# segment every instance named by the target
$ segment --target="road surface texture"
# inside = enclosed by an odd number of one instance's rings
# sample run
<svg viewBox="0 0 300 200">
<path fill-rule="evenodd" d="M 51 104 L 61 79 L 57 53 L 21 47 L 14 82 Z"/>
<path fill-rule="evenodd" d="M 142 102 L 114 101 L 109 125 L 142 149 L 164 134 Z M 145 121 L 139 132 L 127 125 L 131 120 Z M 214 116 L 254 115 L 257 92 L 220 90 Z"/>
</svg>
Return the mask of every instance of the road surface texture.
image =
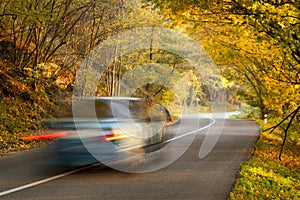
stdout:
<svg viewBox="0 0 300 200">
<path fill-rule="evenodd" d="M 32 199 L 49 200 L 75 199 L 116 200 L 187 200 L 191 199 L 200 200 L 219 200 L 226 200 L 234 184 L 241 163 L 249 159 L 251 148 L 253 148 L 259 136 L 259 127 L 255 122 L 247 120 L 231 119 L 226 119 L 219 140 L 211 152 L 204 159 L 198 159 L 199 150 L 203 141 L 205 130 L 198 132 L 195 137 L 192 144 L 178 160 L 170 165 L 160 170 L 146 173 L 127 173 L 101 166 L 95 166 L 76 172 L 67 173 L 75 169 L 63 169 L 55 170 L 50 167 L 42 168 L 50 159 L 46 151 L 42 149 L 12 154 L 4 156 L 0 158 L 0 199 L 24 199 L 28 200 Z M 165 157 L 163 153 L 161 158 L 157 160 L 153 159 L 147 164 L 155 164 Z M 192 124 L 194 119 L 187 120 L 184 126 L 188 127 Z M 222 126 L 216 119 L 215 126 Z M 59 174 L 63 176 L 60 177 L 54 177 Z"/>
</svg>

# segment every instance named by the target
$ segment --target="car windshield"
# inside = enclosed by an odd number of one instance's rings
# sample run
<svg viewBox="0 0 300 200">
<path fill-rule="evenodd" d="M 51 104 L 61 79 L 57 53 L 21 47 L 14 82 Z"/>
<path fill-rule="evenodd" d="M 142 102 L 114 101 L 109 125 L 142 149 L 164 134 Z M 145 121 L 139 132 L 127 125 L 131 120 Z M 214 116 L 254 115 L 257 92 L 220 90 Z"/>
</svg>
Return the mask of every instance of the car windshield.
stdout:
<svg viewBox="0 0 300 200">
<path fill-rule="evenodd" d="M 64 109 L 64 113 L 59 117 L 64 118 L 76 117 L 85 118 L 91 118 L 95 117 L 95 112 L 98 119 L 102 120 L 103 119 L 113 119 L 111 118 L 119 119 L 123 119 L 125 120 L 130 119 L 146 121 L 150 120 L 149 115 L 149 107 L 146 101 L 142 99 L 136 98 L 86 98 L 81 100 L 77 102 L 78 104 L 76 112 L 76 116 L 73 116 L 72 108 L 72 104 L 68 102 Z M 95 105 L 95 110 L 91 109 Z"/>
</svg>

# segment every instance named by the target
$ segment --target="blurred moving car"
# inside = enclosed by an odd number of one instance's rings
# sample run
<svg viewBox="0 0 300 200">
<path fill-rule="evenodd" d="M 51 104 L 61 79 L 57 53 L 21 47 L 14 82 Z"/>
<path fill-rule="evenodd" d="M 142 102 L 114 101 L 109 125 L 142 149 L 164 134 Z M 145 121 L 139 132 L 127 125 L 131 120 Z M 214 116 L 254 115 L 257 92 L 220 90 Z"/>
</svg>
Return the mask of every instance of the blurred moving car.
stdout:
<svg viewBox="0 0 300 200">
<path fill-rule="evenodd" d="M 150 106 L 149 102 L 142 98 L 120 97 L 90 97 L 83 98 L 78 101 L 73 102 L 73 109 L 71 109 L 71 104 L 64 106 L 64 117 L 46 120 L 42 124 L 50 129 L 51 133 L 25 137 L 25 140 L 49 138 L 55 138 L 56 140 L 52 147 L 54 154 L 56 164 L 61 165 L 84 165 L 99 162 L 105 164 L 115 162 L 124 161 L 138 157 L 142 157 L 145 153 L 161 149 L 161 143 L 165 138 L 165 127 L 171 120 L 171 116 L 166 108 L 158 104 Z"/>
</svg>

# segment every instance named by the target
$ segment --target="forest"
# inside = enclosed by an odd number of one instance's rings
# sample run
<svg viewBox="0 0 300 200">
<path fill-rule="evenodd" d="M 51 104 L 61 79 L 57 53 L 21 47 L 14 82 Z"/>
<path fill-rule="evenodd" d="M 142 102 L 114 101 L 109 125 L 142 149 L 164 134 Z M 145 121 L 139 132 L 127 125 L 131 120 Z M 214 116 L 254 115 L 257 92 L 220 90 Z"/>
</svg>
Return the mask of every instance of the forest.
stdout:
<svg viewBox="0 0 300 200">
<path fill-rule="evenodd" d="M 41 131 L 40 123 L 42 119 L 57 116 L 62 111 L 61 102 L 71 99 L 75 83 L 82 61 L 100 44 L 112 37 L 133 29 L 147 27 L 156 27 L 170 29 L 186 35 L 203 48 L 214 62 L 220 73 L 221 88 L 214 82 L 206 83 L 201 75 L 185 59 L 171 52 L 153 47 L 151 42 L 148 48 L 140 49 L 121 55 L 116 47 L 111 53 L 112 62 L 104 66 L 104 71 L 92 96 L 122 96 L 122 76 L 127 72 L 147 63 L 159 63 L 167 66 L 172 77 L 181 76 L 188 77 L 187 90 L 181 92 L 185 99 L 184 105 L 194 105 L 196 99 L 198 112 L 210 112 L 211 98 L 217 91 L 225 90 L 227 95 L 226 100 L 228 110 L 241 109 L 244 117 L 258 120 L 268 118 L 268 125 L 262 125 L 268 133 L 277 133 L 280 141 L 281 153 L 285 144 L 293 151 L 295 160 L 299 159 L 300 143 L 300 27 L 300 3 L 296 0 L 181 0 L 109 0 L 2 0 L 0 6 L 0 150 L 0 155 L 11 151 L 29 149 L 43 144 L 26 142 L 19 139 L 25 134 Z M 160 103 L 177 112 L 174 106 L 175 92 L 155 81 L 138 88 L 132 95 L 151 99 L 151 101 Z M 148 72 L 150 78 L 156 76 Z"/>
<path fill-rule="evenodd" d="M 39 129 L 39 123 L 41 119 L 57 114 L 61 101 L 72 98 L 73 87 L 80 64 L 97 45 L 109 38 L 125 31 L 141 27 L 154 27 L 169 28 L 188 35 L 206 50 L 216 64 L 220 72 L 223 86 L 226 90 L 228 104 L 230 109 L 243 105 L 246 117 L 262 118 L 266 115 L 271 119 L 286 122 L 286 127 L 281 127 L 286 131 L 297 128 L 299 124 L 300 77 L 299 52 L 299 3 L 295 1 L 196 1 L 189 0 L 183 1 L 141 1 L 135 0 L 127 2 L 120 0 L 109 1 L 89 0 L 37 0 L 17 1 L 5 0 L 1 3 L 0 22 L 1 38 L 0 42 L 1 120 L 2 140 L 6 140 L 4 136 Z M 112 53 L 113 61 L 106 66 L 94 96 L 116 96 L 121 95 L 121 83 L 120 79 L 124 73 L 143 63 L 157 63 L 164 64 L 184 76 L 189 77 L 189 84 L 193 94 L 187 91 L 187 104 L 191 103 L 194 98 L 203 106 L 201 111 L 209 111 L 210 92 L 207 85 L 188 62 L 179 56 L 161 49 L 155 49 L 149 44 L 149 48 L 131 52 L 121 56 L 116 51 Z M 174 92 L 158 84 L 152 83 L 139 88 L 133 95 L 146 97 L 169 106 L 174 98 Z"/>
</svg>

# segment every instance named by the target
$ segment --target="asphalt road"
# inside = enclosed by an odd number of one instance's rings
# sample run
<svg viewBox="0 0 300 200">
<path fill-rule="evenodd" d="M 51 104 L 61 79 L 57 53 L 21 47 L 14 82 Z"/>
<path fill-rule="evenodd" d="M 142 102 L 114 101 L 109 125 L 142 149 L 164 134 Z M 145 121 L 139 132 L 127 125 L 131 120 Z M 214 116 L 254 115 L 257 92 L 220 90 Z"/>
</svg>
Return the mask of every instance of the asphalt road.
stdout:
<svg viewBox="0 0 300 200">
<path fill-rule="evenodd" d="M 178 139 L 175 146 L 159 154 L 162 157 L 156 157 L 144 160 L 132 167 L 140 166 L 155 167 L 165 159 L 180 153 L 185 147 L 184 143 L 191 137 L 195 137 L 192 143 L 184 152 L 182 156 L 170 165 L 164 168 L 146 173 L 128 173 L 101 166 L 89 166 L 85 169 L 80 169 L 76 172 L 77 168 L 54 168 L 44 165 L 52 161 L 49 153 L 46 149 L 41 149 L 7 155 L 0 158 L 0 199 L 83 199 L 112 200 L 116 199 L 145 200 L 176 199 L 181 200 L 196 199 L 194 200 L 209 199 L 215 200 L 219 199 L 226 200 L 232 188 L 241 163 L 247 160 L 250 154 L 250 150 L 255 144 L 259 136 L 259 127 L 255 122 L 247 120 L 226 119 L 224 124 L 217 118 L 211 129 L 213 133 L 214 128 L 222 130 L 217 143 L 209 154 L 201 160 L 198 155 L 206 133 L 205 129 Z M 191 117 L 183 122 L 180 127 L 174 125 L 169 131 L 174 131 L 180 129 L 181 133 L 191 131 L 195 126 L 195 117 Z M 199 128 L 211 123 L 211 120 L 207 120 L 203 119 L 199 124 Z"/>
</svg>

